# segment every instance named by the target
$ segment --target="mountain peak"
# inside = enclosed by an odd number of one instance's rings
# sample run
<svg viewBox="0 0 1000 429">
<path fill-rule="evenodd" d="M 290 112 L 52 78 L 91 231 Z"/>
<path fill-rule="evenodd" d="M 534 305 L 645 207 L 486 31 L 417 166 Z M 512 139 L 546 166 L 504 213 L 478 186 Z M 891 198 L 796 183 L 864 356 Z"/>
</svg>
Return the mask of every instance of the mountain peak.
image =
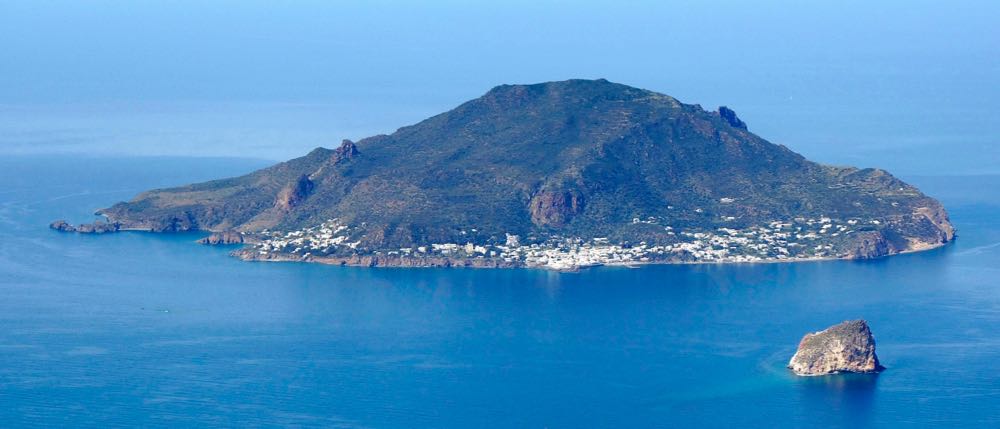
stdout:
<svg viewBox="0 0 1000 429">
<path fill-rule="evenodd" d="M 655 95 L 667 97 L 664 95 L 622 84 L 612 82 L 603 79 L 574 79 L 528 84 L 507 84 L 494 87 L 483 97 L 489 99 L 511 99 L 516 100 L 545 98 L 565 102 L 584 102 L 596 99 L 617 100 L 622 101 L 648 97 Z"/>
<path fill-rule="evenodd" d="M 550 81 L 527 84 L 504 84 L 498 85 L 491 89 L 490 92 L 507 90 L 515 88 L 557 89 L 563 89 L 574 88 L 578 89 L 585 88 L 591 88 L 603 86 L 619 86 L 629 88 L 627 85 L 613 83 L 604 78 L 594 79 L 587 79 L 576 78 L 556 81 Z"/>
</svg>

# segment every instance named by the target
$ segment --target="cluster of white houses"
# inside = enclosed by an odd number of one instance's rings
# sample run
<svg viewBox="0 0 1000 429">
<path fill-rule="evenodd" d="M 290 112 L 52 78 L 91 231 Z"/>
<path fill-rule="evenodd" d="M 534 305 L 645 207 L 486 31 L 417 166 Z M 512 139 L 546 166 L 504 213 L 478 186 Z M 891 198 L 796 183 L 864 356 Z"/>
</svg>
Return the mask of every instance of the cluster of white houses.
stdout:
<svg viewBox="0 0 1000 429">
<path fill-rule="evenodd" d="M 331 219 L 316 227 L 312 227 L 286 232 L 274 232 L 266 230 L 262 232 L 263 239 L 255 245 L 260 255 L 267 255 L 273 253 L 288 253 L 302 255 L 317 253 L 332 253 L 339 248 L 344 247 L 355 249 L 361 243 L 357 241 L 349 241 L 349 227 L 340 223 L 338 219 Z"/>
<path fill-rule="evenodd" d="M 637 244 L 613 243 L 606 238 L 581 239 L 552 236 L 545 240 L 522 244 L 520 237 L 508 233 L 504 244 L 452 243 L 436 243 L 423 246 L 375 251 L 371 253 L 404 257 L 489 258 L 512 264 L 561 270 L 567 270 L 600 265 L 626 265 L 653 262 L 757 262 L 777 260 L 836 257 L 834 244 L 838 237 L 852 234 L 860 228 L 880 225 L 880 220 L 847 219 L 843 221 L 820 216 L 820 218 L 798 218 L 788 221 L 776 221 L 764 226 L 736 229 L 723 227 L 712 230 L 676 230 L 670 226 L 660 226 L 665 234 L 671 237 L 670 243 L 660 244 L 641 242 Z M 254 246 L 261 255 L 276 253 L 297 255 L 301 257 L 328 255 L 357 249 L 360 241 L 351 241 L 352 228 L 333 219 L 315 227 L 287 232 L 265 232 L 261 241 Z"/>
</svg>

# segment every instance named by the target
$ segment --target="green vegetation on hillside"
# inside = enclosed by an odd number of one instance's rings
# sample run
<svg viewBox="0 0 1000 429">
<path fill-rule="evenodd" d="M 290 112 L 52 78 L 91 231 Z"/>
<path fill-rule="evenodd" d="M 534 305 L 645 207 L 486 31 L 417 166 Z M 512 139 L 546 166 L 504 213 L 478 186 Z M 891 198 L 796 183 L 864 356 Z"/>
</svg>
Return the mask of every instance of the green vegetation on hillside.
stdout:
<svg viewBox="0 0 1000 429">
<path fill-rule="evenodd" d="M 857 234 L 879 243 L 837 239 L 840 254 L 866 250 L 865 246 L 878 245 L 875 254 L 908 250 L 918 243 L 938 243 L 952 239 L 952 229 L 940 204 L 882 170 L 832 167 L 814 163 L 782 146 L 772 144 L 749 132 L 732 110 L 707 111 L 665 95 L 601 80 L 571 80 L 531 85 L 503 85 L 452 110 L 389 134 L 344 143 L 337 149 L 318 148 L 307 155 L 240 177 L 147 192 L 99 212 L 124 228 L 158 231 L 204 230 L 285 231 L 314 227 L 332 219 L 350 227 L 357 246 L 339 251 L 361 253 L 442 243 L 504 243 L 508 234 L 541 241 L 554 237 L 607 238 L 616 243 L 671 243 L 678 239 L 666 229 L 711 231 L 721 228 L 748 229 L 782 220 L 831 218 L 840 220 L 861 219 L 874 234 Z"/>
</svg>

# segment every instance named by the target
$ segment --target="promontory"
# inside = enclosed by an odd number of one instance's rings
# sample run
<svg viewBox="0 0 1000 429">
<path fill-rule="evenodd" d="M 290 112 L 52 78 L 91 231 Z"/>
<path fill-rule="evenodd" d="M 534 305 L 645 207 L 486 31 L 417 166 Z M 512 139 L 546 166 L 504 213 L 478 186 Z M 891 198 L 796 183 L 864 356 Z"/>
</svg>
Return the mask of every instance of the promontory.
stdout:
<svg viewBox="0 0 1000 429">
<path fill-rule="evenodd" d="M 599 79 L 499 86 L 459 107 L 388 134 L 344 142 L 334 149 L 318 148 L 303 156 L 242 176 L 142 193 L 133 199 L 98 211 L 115 230 L 227 232 L 247 243 L 234 253 L 248 260 L 294 260 L 356 265 L 517 267 L 534 266 L 561 269 L 606 264 L 787 261 L 831 258 L 866 259 L 937 247 L 954 239 L 954 230 L 941 204 L 883 170 L 821 165 L 752 133 L 732 108 L 707 110 L 660 93 Z"/>
</svg>

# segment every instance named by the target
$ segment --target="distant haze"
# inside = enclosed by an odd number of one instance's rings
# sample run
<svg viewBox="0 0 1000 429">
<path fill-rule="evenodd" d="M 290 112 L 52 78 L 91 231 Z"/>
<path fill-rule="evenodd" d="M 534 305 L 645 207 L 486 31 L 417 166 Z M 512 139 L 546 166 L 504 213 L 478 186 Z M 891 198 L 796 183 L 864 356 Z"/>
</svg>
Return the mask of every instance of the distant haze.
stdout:
<svg viewBox="0 0 1000 429">
<path fill-rule="evenodd" d="M 335 147 L 340 140 L 390 132 L 477 97 L 495 85 L 596 77 L 662 92 L 713 111 L 721 104 L 733 108 L 755 133 L 821 162 L 883 167 L 902 174 L 1000 173 L 1000 36 L 1000 3 L 993 1 L 933 1 L 743 2 L 739 1 L 639 2 L 436 2 L 421 6 L 400 2 L 270 2 L 256 1 L 96 2 L 8 0 L 0 4 L 0 154 L 77 153 L 141 155 L 249 156 L 279 160 L 302 155 L 315 146 Z"/>
</svg>

